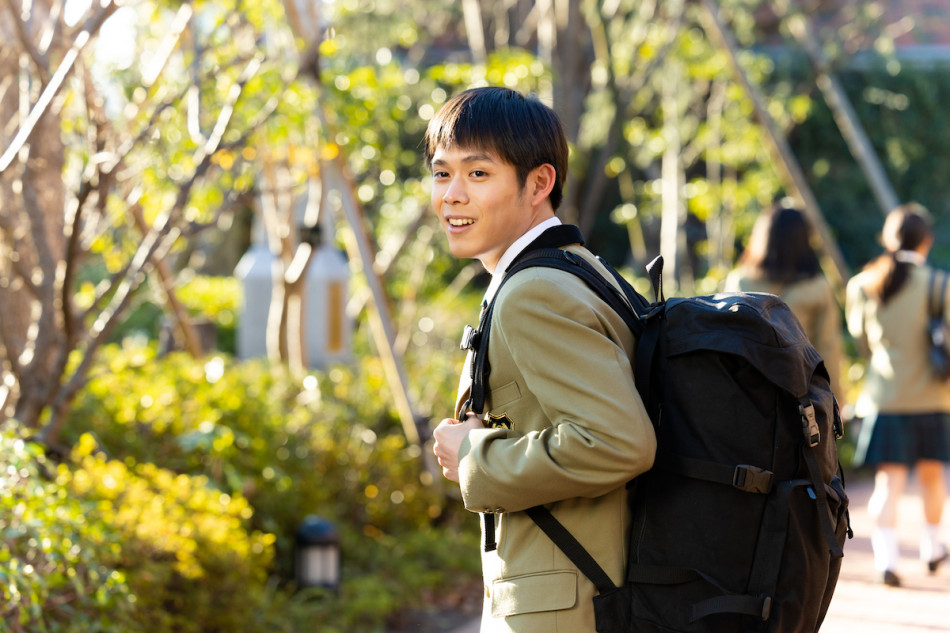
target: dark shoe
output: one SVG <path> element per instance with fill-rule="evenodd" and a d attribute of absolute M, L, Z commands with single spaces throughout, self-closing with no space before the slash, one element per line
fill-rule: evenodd
<path fill-rule="evenodd" d="M 901 582 L 899 576 L 895 573 L 889 570 L 885 570 L 883 574 L 883 581 L 886 586 L 893 587 L 901 587 Z"/>
<path fill-rule="evenodd" d="M 942 555 L 935 559 L 930 561 L 927 563 L 929 572 L 932 574 L 936 573 L 941 563 L 947 560 L 950 555 L 946 550 Z"/>

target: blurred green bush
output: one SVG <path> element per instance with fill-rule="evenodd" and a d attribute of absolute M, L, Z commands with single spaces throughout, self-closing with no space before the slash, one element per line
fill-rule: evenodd
<path fill-rule="evenodd" d="M 150 464 L 128 464 L 105 458 L 89 434 L 82 437 L 70 460 L 56 465 L 46 459 L 40 449 L 8 429 L 0 433 L 0 447 L 6 464 L 0 487 L 0 586 L 4 632 L 94 632 L 123 633 L 146 630 L 151 633 L 229 631 L 264 633 L 276 629 L 267 572 L 273 555 L 273 536 L 246 529 L 252 512 L 245 499 L 230 496 L 209 486 L 204 478 L 177 474 Z"/>
<path fill-rule="evenodd" d="M 0 626 L 11 633 L 46 631 L 52 633 L 81 633 L 92 631 L 107 633 L 124 633 L 132 611 L 131 592 L 125 575 L 116 564 L 120 549 L 120 531 L 95 514 L 95 503 L 69 495 L 67 490 L 51 478 L 56 468 L 46 460 L 40 447 L 23 440 L 11 427 L 0 431 L 0 454 L 3 460 L 0 475 L 0 583 Z"/>
<path fill-rule="evenodd" d="M 173 563 L 152 571 L 147 564 L 121 566 L 135 595 L 154 581 L 153 600 L 137 606 L 150 612 L 160 603 L 175 606 L 172 610 L 197 617 L 222 602 L 218 592 L 242 594 L 239 587 L 263 587 L 265 569 L 273 586 L 270 603 L 283 605 L 283 623 L 299 618 L 322 631 L 374 631 L 403 609 L 425 607 L 435 588 L 462 585 L 478 576 L 477 521 L 447 499 L 419 447 L 408 445 L 390 408 L 388 393 L 379 359 L 366 358 L 356 368 L 340 367 L 294 379 L 285 369 L 257 360 L 239 362 L 224 354 L 196 360 L 181 352 L 159 356 L 156 345 L 128 342 L 103 348 L 96 370 L 71 411 L 64 440 L 81 448 L 76 475 L 60 474 L 61 482 L 102 504 L 109 521 L 115 524 L 114 494 L 122 493 L 148 509 L 164 503 L 164 512 L 182 525 L 164 534 L 165 550 L 136 551 L 145 545 L 121 532 L 122 561 L 146 561 L 148 552 L 171 556 Z M 341 533 L 345 581 L 339 600 L 313 600 L 292 593 L 294 532 L 307 514 L 319 514 L 337 523 Z M 199 558 L 196 550 L 219 549 L 227 540 L 226 552 L 242 551 L 232 574 L 222 574 L 220 557 Z M 125 524 L 145 533 L 164 529 L 146 509 Z M 221 504 L 214 517 L 196 515 L 190 503 Z M 88 452 L 91 440 L 112 459 L 107 461 Z M 139 483 L 130 488 L 123 484 L 104 484 L 134 475 Z M 166 630 L 190 631 L 169 620 Z M 218 583 L 203 584 L 210 576 L 223 576 Z M 226 627 L 193 630 L 252 630 Z M 253 595 L 245 603 L 260 603 Z"/>

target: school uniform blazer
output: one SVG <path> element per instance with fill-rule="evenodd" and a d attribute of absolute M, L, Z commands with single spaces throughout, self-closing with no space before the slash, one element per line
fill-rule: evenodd
<path fill-rule="evenodd" d="M 863 388 L 857 400 L 855 411 L 858 416 L 864 417 L 878 413 L 903 414 L 950 412 L 950 389 L 947 384 L 934 379 L 929 366 L 929 346 L 927 334 L 928 314 L 928 295 L 931 267 L 914 265 L 903 287 L 884 305 L 871 298 L 865 288 L 869 282 L 868 273 L 862 272 L 852 278 L 847 285 L 846 312 L 848 328 L 862 352 L 869 358 Z M 950 292 L 948 292 L 944 309 L 945 320 L 950 318 Z"/>
<path fill-rule="evenodd" d="M 592 600 L 597 590 L 523 511 L 544 503 L 618 584 L 622 582 L 627 554 L 629 518 L 626 482 L 652 467 L 656 446 L 653 428 L 634 384 L 631 363 L 634 356 L 634 338 L 620 317 L 572 273 L 549 268 L 535 267 L 521 271 L 504 285 L 496 299 L 488 353 L 491 370 L 486 388 L 485 429 L 471 432 L 461 446 L 459 470 L 462 496 L 467 510 L 492 514 L 498 549 L 482 552 L 485 592 L 481 632 L 583 633 L 595 631 Z M 610 278 L 590 252 L 577 244 L 566 248 L 588 260 Z M 467 368 L 460 386 L 459 404 L 468 399 L 470 378 Z"/>
<path fill-rule="evenodd" d="M 780 296 L 800 322 L 810 341 L 822 358 L 831 379 L 832 388 L 840 404 L 846 400 L 848 382 L 843 374 L 843 326 L 840 309 L 832 288 L 826 277 L 820 274 L 810 278 L 786 284 L 776 283 L 751 274 L 742 268 L 737 268 L 727 276 L 724 287 L 725 291 L 765 292 Z"/>

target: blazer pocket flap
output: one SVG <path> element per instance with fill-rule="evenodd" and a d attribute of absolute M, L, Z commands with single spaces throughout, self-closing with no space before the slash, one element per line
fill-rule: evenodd
<path fill-rule="evenodd" d="M 513 381 L 491 390 L 489 396 L 490 407 L 494 409 L 505 406 L 521 398 L 521 391 L 517 382 Z"/>
<path fill-rule="evenodd" d="M 500 617 L 572 608 L 576 604 L 577 592 L 577 574 L 573 571 L 555 571 L 494 580 L 492 584 L 491 600 L 493 617 Z"/>

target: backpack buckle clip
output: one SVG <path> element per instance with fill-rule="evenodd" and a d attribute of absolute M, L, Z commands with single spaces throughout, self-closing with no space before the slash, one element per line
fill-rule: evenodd
<path fill-rule="evenodd" d="M 803 433 L 808 446 L 814 448 L 820 443 L 820 433 L 815 414 L 814 406 L 810 402 L 806 404 L 800 404 L 799 409 L 802 417 Z"/>
<path fill-rule="evenodd" d="M 479 344 L 481 333 L 476 329 L 469 325 L 466 325 L 464 329 L 460 345 L 460 350 L 475 350 Z"/>
<path fill-rule="evenodd" d="M 741 491 L 763 494 L 768 494 L 772 488 L 773 472 L 750 465 L 743 464 L 736 466 L 733 477 L 733 486 Z"/>

